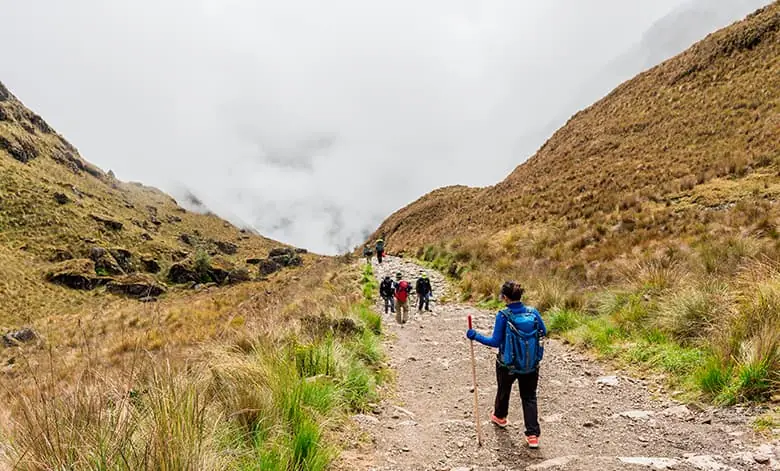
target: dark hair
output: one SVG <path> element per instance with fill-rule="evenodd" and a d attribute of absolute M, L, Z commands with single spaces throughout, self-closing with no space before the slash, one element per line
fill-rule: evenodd
<path fill-rule="evenodd" d="M 510 301 L 517 302 L 515 301 L 520 301 L 524 293 L 524 290 L 520 284 L 513 281 L 506 281 L 502 286 L 500 294 L 506 297 Z"/>

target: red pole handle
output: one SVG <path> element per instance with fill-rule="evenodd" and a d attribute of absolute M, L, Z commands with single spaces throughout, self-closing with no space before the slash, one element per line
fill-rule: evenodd
<path fill-rule="evenodd" d="M 468 328 L 471 329 L 472 329 L 472 316 L 470 315 L 468 315 Z"/>

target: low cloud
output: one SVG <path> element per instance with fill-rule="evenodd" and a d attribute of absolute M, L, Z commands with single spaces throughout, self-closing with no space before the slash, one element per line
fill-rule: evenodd
<path fill-rule="evenodd" d="M 585 79 L 597 76 L 610 61 L 636 44 L 655 21 L 684 4 L 682 0 L 505 1 L 447 0 L 385 2 L 293 0 L 287 2 L 228 0 L 106 2 L 102 0 L 0 0 L 3 22 L 0 39 L 6 46 L 0 68 L 0 79 L 79 148 L 84 157 L 123 178 L 157 185 L 182 200 L 188 191 L 211 211 L 274 238 L 325 253 L 344 251 L 357 244 L 390 213 L 436 187 L 451 184 L 487 185 L 499 180 L 540 146 L 549 133 L 537 130 L 576 111 L 575 97 Z M 609 88 L 619 78 L 611 72 L 597 83 Z M 712 0 L 708 5 L 727 5 L 731 0 Z"/>

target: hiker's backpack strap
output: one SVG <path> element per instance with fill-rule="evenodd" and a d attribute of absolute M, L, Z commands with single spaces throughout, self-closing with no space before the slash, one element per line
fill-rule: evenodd
<path fill-rule="evenodd" d="M 511 311 L 509 309 L 505 309 L 498 312 L 502 315 L 503 315 L 506 320 L 507 326 L 514 334 L 520 335 L 520 333 L 512 321 L 512 316 L 510 315 Z"/>

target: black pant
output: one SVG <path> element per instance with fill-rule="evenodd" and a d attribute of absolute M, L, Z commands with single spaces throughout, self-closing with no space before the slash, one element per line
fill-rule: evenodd
<path fill-rule="evenodd" d="M 382 258 L 384 254 L 383 251 L 377 250 L 376 254 L 377 256 L 378 263 L 381 264 L 382 262 Z"/>
<path fill-rule="evenodd" d="M 528 436 L 532 435 L 539 436 L 541 431 L 538 420 L 537 397 L 538 371 L 521 375 L 511 374 L 508 369 L 497 362 L 496 367 L 497 389 L 494 408 L 494 415 L 499 418 L 503 419 L 507 417 L 511 391 L 513 383 L 517 380 L 522 402 L 523 413 L 525 426 L 525 435 Z"/>
<path fill-rule="evenodd" d="M 418 294 L 418 311 L 422 310 L 424 306 L 425 311 L 429 311 L 430 294 Z"/>
<path fill-rule="evenodd" d="M 391 294 L 390 296 L 383 296 L 384 302 L 384 312 L 388 314 L 388 310 L 394 313 L 395 313 L 395 302 L 394 298 Z"/>

